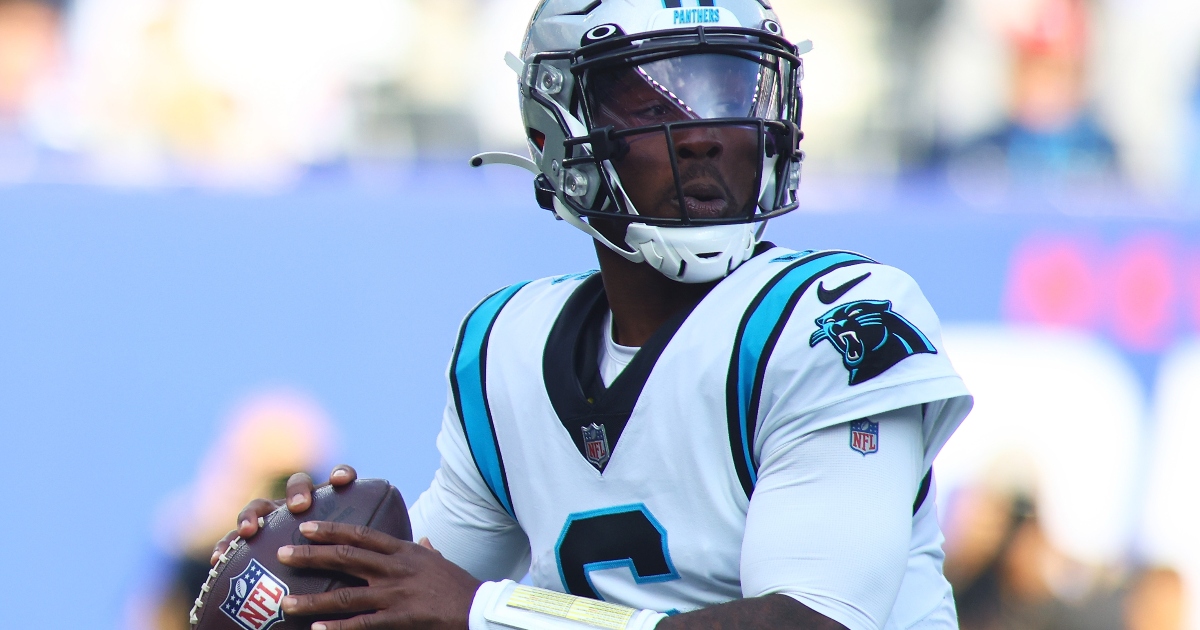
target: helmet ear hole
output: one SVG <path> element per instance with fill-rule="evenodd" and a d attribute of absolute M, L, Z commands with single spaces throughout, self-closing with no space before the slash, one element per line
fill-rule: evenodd
<path fill-rule="evenodd" d="M 544 133 L 532 128 L 528 128 L 527 131 L 530 139 L 539 151 L 544 151 L 546 137 Z"/>

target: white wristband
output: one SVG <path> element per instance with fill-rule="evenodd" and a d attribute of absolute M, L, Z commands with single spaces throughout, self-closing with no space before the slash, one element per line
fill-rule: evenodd
<path fill-rule="evenodd" d="M 469 630 L 594 630 L 651 630 L 667 615 L 654 611 L 637 609 L 518 584 L 510 580 L 498 582 L 484 582 L 476 592 L 469 615 Z"/>

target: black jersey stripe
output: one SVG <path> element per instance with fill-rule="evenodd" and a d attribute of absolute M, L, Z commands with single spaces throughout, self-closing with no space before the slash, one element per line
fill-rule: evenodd
<path fill-rule="evenodd" d="M 474 461 L 486 485 L 506 512 L 515 519 L 505 470 L 486 393 L 486 377 L 487 349 L 493 327 L 501 310 L 526 283 L 520 283 L 493 293 L 476 307 L 467 317 L 460 330 L 450 370 L 451 387 L 458 415 Z"/>
<path fill-rule="evenodd" d="M 764 286 L 752 301 L 740 323 L 735 339 L 727 382 L 727 417 L 731 450 L 736 471 L 747 497 L 751 496 L 757 480 L 757 463 L 752 455 L 755 427 L 766 366 L 781 333 L 801 297 L 815 281 L 836 269 L 875 261 L 852 252 L 826 251 L 803 256 L 791 263 Z"/>
<path fill-rule="evenodd" d="M 912 512 L 913 516 L 915 516 L 924 503 L 928 496 L 931 487 L 933 470 L 931 468 L 926 474 L 919 487 L 918 493 L 913 505 Z"/>

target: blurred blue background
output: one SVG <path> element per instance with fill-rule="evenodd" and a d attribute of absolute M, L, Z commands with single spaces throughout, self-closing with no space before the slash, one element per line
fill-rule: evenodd
<path fill-rule="evenodd" d="M 336 6 L 305 0 L 0 0 L 0 455 L 15 495 L 0 503 L 0 628 L 181 629 L 210 547 L 248 498 L 278 492 L 281 477 L 297 469 L 322 474 L 340 460 L 395 483 L 411 501 L 426 487 L 438 462 L 433 443 L 445 398 L 444 370 L 460 319 L 483 295 L 515 281 L 594 268 L 591 242 L 534 205 L 528 173 L 506 167 L 472 171 L 465 158 L 478 149 L 524 150 L 512 83 L 500 55 L 516 48 L 533 0 L 349 0 Z M 815 40 L 806 78 L 806 167 L 801 210 L 770 224 L 766 238 L 787 247 L 854 249 L 912 274 L 943 319 L 947 352 L 977 396 L 977 409 L 938 460 L 939 502 L 963 628 L 1200 629 L 1200 507 L 1191 499 L 1200 470 L 1191 448 L 1200 437 L 1200 6 L 1180 0 L 1023 0 L 998 6 L 981 0 L 775 1 L 789 37 Z"/>

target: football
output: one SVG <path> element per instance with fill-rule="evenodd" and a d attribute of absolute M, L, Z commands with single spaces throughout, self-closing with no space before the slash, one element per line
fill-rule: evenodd
<path fill-rule="evenodd" d="M 281 609 L 281 600 L 286 595 L 319 593 L 345 586 L 363 585 L 361 580 L 338 572 L 290 568 L 277 561 L 277 551 L 281 546 L 311 544 L 297 529 L 301 523 L 309 521 L 331 521 L 355 525 L 364 525 L 398 538 L 411 542 L 411 529 L 405 504 L 397 489 L 383 479 L 362 479 L 341 487 L 325 486 L 314 490 L 312 506 L 303 513 L 293 514 L 284 506 L 262 519 L 260 531 L 247 541 L 237 537 L 209 574 L 191 611 L 190 620 L 192 630 L 302 630 L 325 618 L 286 616 Z"/>

